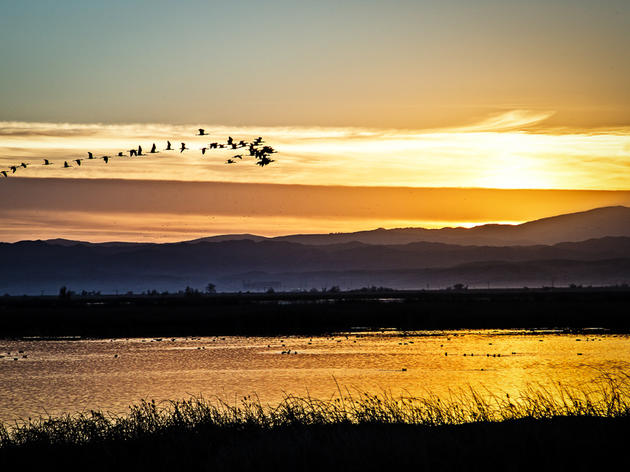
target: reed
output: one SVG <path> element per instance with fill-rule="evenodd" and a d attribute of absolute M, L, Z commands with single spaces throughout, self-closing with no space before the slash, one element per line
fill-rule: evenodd
<path fill-rule="evenodd" d="M 259 430 L 266 431 L 289 427 L 310 427 L 340 425 L 396 425 L 443 426 L 473 423 L 492 423 L 526 419 L 540 420 L 561 417 L 630 418 L 630 374 L 622 370 L 611 373 L 603 372 L 595 382 L 576 386 L 555 382 L 551 386 L 531 385 L 516 396 L 474 389 L 456 392 L 446 397 L 428 395 L 423 397 L 397 396 L 384 392 L 380 394 L 340 392 L 333 398 L 325 400 L 288 394 L 277 405 L 265 405 L 255 396 L 247 396 L 232 404 L 220 399 L 211 401 L 201 397 L 160 402 L 142 401 L 129 407 L 129 412 L 121 416 L 93 410 L 53 417 L 44 417 L 0 425 L 0 449 L 34 445 L 81 445 L 112 441 L 124 441 L 221 430 Z"/>

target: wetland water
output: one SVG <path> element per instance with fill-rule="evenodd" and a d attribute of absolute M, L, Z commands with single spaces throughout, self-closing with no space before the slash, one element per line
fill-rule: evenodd
<path fill-rule="evenodd" d="M 168 400 L 200 395 L 210 400 L 217 396 L 231 404 L 238 403 L 243 395 L 256 394 L 263 403 L 277 403 L 287 393 L 326 399 L 338 394 L 338 384 L 344 394 L 356 395 L 363 392 L 424 396 L 429 393 L 445 396 L 471 386 L 488 392 L 517 394 L 531 383 L 549 384 L 558 381 L 580 387 L 600 376 L 602 371 L 630 370 L 630 336 L 596 331 L 578 334 L 508 330 L 438 331 L 437 332 L 357 331 L 327 337 L 232 337 L 72 340 L 0 340 L 0 421 L 9 422 L 23 418 L 99 409 L 115 413 L 125 413 L 129 405 L 141 399 Z"/>

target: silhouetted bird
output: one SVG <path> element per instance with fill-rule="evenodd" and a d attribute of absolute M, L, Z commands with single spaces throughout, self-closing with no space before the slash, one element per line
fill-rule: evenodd
<path fill-rule="evenodd" d="M 64 168 L 68 168 L 71 167 L 66 160 L 65 162 L 64 160 Z"/>
<path fill-rule="evenodd" d="M 77 159 L 73 161 L 76 162 L 78 166 L 81 166 L 81 163 L 82 159 Z"/>
<path fill-rule="evenodd" d="M 226 164 L 232 164 L 237 162 L 232 159 L 230 158 L 226 160 Z"/>
<path fill-rule="evenodd" d="M 206 134 L 204 129 L 198 129 L 199 133 L 200 134 L 196 134 L 199 136 L 203 136 L 208 135 Z"/>
<path fill-rule="evenodd" d="M 239 142 L 239 146 L 241 147 L 245 147 L 247 144 L 244 140 L 240 140 Z"/>
<path fill-rule="evenodd" d="M 52 164 L 48 159 L 44 159 L 44 161 L 43 165 L 45 166 L 52 165 Z"/>
<path fill-rule="evenodd" d="M 140 146 L 138 146 L 137 154 L 138 156 L 142 156 L 143 155 L 142 152 L 142 147 Z"/>
<path fill-rule="evenodd" d="M 230 136 L 229 135 L 227 142 L 228 145 L 232 145 L 233 143 L 233 138 Z"/>
<path fill-rule="evenodd" d="M 28 164 L 23 162 L 20 164 L 20 167 L 23 167 L 25 169 L 27 168 Z"/>
<path fill-rule="evenodd" d="M 156 153 L 158 152 L 156 148 L 156 144 L 154 142 L 150 151 L 150 153 Z"/>
<path fill-rule="evenodd" d="M 124 155 L 122 151 L 121 151 L 116 155 L 119 157 L 123 157 Z"/>
<path fill-rule="evenodd" d="M 207 149 L 208 148 L 204 147 L 202 148 L 201 149 L 202 155 L 205 155 L 205 153 Z"/>
<path fill-rule="evenodd" d="M 231 145 L 232 149 L 237 149 L 237 147 L 238 147 L 236 143 L 232 143 Z"/>
<path fill-rule="evenodd" d="M 93 159 L 94 157 L 93 158 L 93 154 L 92 152 L 88 152 L 88 159 Z"/>
<path fill-rule="evenodd" d="M 17 171 L 18 166 L 11 166 L 9 167 L 13 174 L 14 173 Z"/>
<path fill-rule="evenodd" d="M 109 156 L 102 156 L 102 158 L 106 164 L 107 164 L 109 160 Z"/>
<path fill-rule="evenodd" d="M 0 171 L 0 175 L 1 174 L 6 178 L 8 177 L 7 172 L 8 171 Z"/>
<path fill-rule="evenodd" d="M 169 141 L 167 141 L 167 148 L 164 150 L 173 150 L 171 144 L 171 142 Z"/>
<path fill-rule="evenodd" d="M 183 151 L 189 149 L 187 148 L 186 147 L 186 146 L 184 142 L 181 143 L 180 153 L 183 152 Z"/>
<path fill-rule="evenodd" d="M 216 142 L 212 142 L 214 143 L 210 143 L 209 147 L 211 148 L 209 149 L 216 149 L 218 147 L 218 143 Z"/>
<path fill-rule="evenodd" d="M 275 161 L 271 159 L 270 160 L 267 156 L 263 156 L 256 164 L 261 166 L 262 167 L 271 163 Z"/>
<path fill-rule="evenodd" d="M 238 154 L 240 155 L 234 155 L 233 158 L 238 159 L 242 159 L 242 155 Z"/>

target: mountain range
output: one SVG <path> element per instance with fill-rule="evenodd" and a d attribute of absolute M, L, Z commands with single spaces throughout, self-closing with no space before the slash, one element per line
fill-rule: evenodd
<path fill-rule="evenodd" d="M 247 234 L 215 236 L 176 243 L 91 243 L 59 239 L 0 243 L 0 260 L 4 269 L 0 272 L 0 293 L 20 294 L 55 293 L 62 284 L 76 291 L 177 291 L 189 286 L 201 289 L 211 282 L 224 291 L 280 289 L 291 290 L 338 286 L 343 289 L 377 286 L 408 289 L 446 287 L 459 283 L 475 287 L 512 287 L 573 284 L 606 285 L 630 282 L 630 207 L 606 207 L 583 212 L 552 217 L 517 225 L 488 225 L 472 228 L 448 228 L 438 229 L 410 228 L 343 233 L 293 235 L 270 238 Z"/>

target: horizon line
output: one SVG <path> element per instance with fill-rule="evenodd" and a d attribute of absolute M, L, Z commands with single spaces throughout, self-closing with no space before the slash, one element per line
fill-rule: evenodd
<path fill-rule="evenodd" d="M 238 233 L 225 233 L 199 237 L 197 238 L 163 242 L 146 242 L 118 240 L 103 241 L 99 242 L 87 240 L 71 239 L 61 237 L 51 238 L 24 239 L 13 241 L 0 241 L 0 244 L 14 244 L 22 242 L 39 242 L 62 241 L 93 244 L 173 244 L 195 242 L 212 242 L 203 240 L 209 238 L 217 238 L 233 236 L 249 236 L 271 240 L 279 239 L 296 236 L 321 236 L 348 235 L 360 233 L 366 233 L 382 230 L 386 231 L 407 230 L 421 230 L 433 232 L 448 229 L 473 230 L 488 226 L 493 226 L 516 227 L 535 222 L 558 217 L 580 214 L 611 208 L 621 208 L 630 209 L 630 206 L 620 205 L 608 205 L 608 206 L 589 208 L 591 209 L 576 212 L 562 213 L 535 219 L 518 222 L 489 222 L 477 224 L 472 224 L 469 226 L 446 226 L 431 228 L 422 226 L 392 227 L 388 228 L 382 227 L 344 232 L 296 233 L 289 233 L 280 235 L 270 236 L 246 232 Z M 249 240 L 245 237 L 241 240 Z M 614 236 L 604 236 L 607 237 L 616 237 Z"/>

